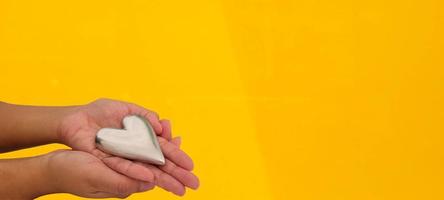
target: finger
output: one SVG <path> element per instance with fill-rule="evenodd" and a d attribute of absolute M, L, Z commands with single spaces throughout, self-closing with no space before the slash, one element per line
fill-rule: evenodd
<path fill-rule="evenodd" d="M 160 135 L 162 132 L 162 126 L 157 115 L 154 115 L 154 114 L 150 112 L 144 115 L 141 115 L 147 119 L 153 128 L 157 135 Z"/>
<path fill-rule="evenodd" d="M 134 179 L 142 181 L 151 182 L 155 181 L 154 180 L 154 176 L 152 172 L 152 171 L 141 165 L 129 160 L 114 156 L 109 156 L 111 157 L 106 157 L 101 160 L 109 167 L 115 171 Z"/>
<path fill-rule="evenodd" d="M 166 157 L 177 165 L 187 170 L 192 170 L 194 166 L 192 165 L 194 165 L 192 160 L 186 153 L 179 149 L 179 147 L 172 143 L 161 137 L 158 137 L 158 140 L 161 147 L 163 153 Z"/>
<path fill-rule="evenodd" d="M 149 169 L 154 173 L 155 180 L 154 183 L 158 186 L 162 188 L 179 196 L 183 196 L 185 193 L 185 186 L 179 181 L 175 179 L 175 178 L 164 172 L 158 168 L 152 165 L 144 163 L 140 163 Z"/>
<path fill-rule="evenodd" d="M 162 126 L 159 120 L 159 117 L 157 113 L 153 111 L 151 111 L 141 106 L 131 103 L 127 103 L 129 110 L 129 114 L 134 114 L 139 115 L 145 118 L 150 123 L 157 135 L 161 134 L 162 132 Z"/>
<path fill-rule="evenodd" d="M 97 170 L 92 178 L 92 182 L 99 191 L 105 193 L 109 193 L 113 194 L 118 197 L 126 197 L 133 193 L 138 192 L 144 191 L 147 187 L 147 183 L 134 180 L 116 172 L 109 168 L 105 167 L 104 166 L 101 170 Z"/>
<path fill-rule="evenodd" d="M 96 148 L 92 149 L 94 150 L 89 151 L 91 154 L 102 160 L 102 159 L 107 157 L 111 157 L 112 155 L 106 153 Z"/>
<path fill-rule="evenodd" d="M 181 142 L 181 137 L 179 136 L 174 138 L 171 140 L 171 144 L 172 143 L 178 147 L 180 148 Z"/>
<path fill-rule="evenodd" d="M 172 137 L 171 124 L 169 120 L 163 119 L 164 120 L 160 120 L 160 122 L 162 126 L 162 131 L 161 136 L 166 139 L 169 140 L 171 140 Z"/>
<path fill-rule="evenodd" d="M 150 113 L 154 114 L 157 118 L 158 120 L 159 118 L 159 117 L 157 113 L 151 110 L 147 109 L 142 106 L 138 105 L 137 104 L 123 101 L 119 101 L 122 103 L 126 104 L 128 106 L 130 113 L 136 114 L 140 114 L 144 115 L 144 114 L 149 112 Z"/>
<path fill-rule="evenodd" d="M 197 189 L 199 186 L 199 178 L 189 171 L 186 170 L 180 167 L 179 167 L 169 160 L 167 160 L 169 159 L 165 160 L 165 165 L 161 166 L 158 166 L 160 169 L 173 177 L 179 181 L 184 185 L 192 189 Z"/>

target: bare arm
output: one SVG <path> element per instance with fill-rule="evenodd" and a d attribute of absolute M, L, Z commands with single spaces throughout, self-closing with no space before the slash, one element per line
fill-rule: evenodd
<path fill-rule="evenodd" d="M 75 151 L 65 151 L 61 150 L 40 156 L 25 158 L 0 160 L 0 193 L 1 199 L 32 199 L 43 195 L 55 193 L 69 193 L 83 197 L 96 198 L 107 198 L 114 197 L 125 198 L 134 193 L 150 190 L 154 187 L 154 183 L 142 182 L 131 179 L 113 171 L 95 157 L 87 153 Z"/>
<path fill-rule="evenodd" d="M 110 168 L 125 175 L 130 178 L 144 182 L 153 182 L 166 190 L 178 195 L 185 195 L 185 186 L 196 190 L 199 185 L 199 179 L 191 172 L 193 168 L 193 162 L 189 156 L 184 152 L 180 148 L 171 137 L 171 129 L 168 120 L 159 120 L 157 114 L 144 108 L 131 103 L 107 99 L 100 99 L 85 105 L 61 107 L 28 106 L 8 104 L 0 102 L 0 152 L 4 152 L 24 148 L 52 143 L 62 143 L 76 150 L 87 152 L 96 157 L 101 163 L 105 164 Z M 122 118 L 128 115 L 138 115 L 146 117 L 152 125 L 158 135 L 162 150 L 165 154 L 167 161 L 165 166 L 160 167 L 144 164 L 114 156 L 108 155 L 96 148 L 94 141 L 97 131 L 102 127 L 112 127 L 119 128 Z"/>
<path fill-rule="evenodd" d="M 76 107 L 55 107 L 33 106 L 16 105 L 0 102 L 0 152 L 5 152 L 18 149 L 41 145 L 58 142 L 57 130 L 60 119 Z"/>
<path fill-rule="evenodd" d="M 40 156 L 36 157 L 16 159 L 10 159 L 0 160 L 0 182 L 0 193 L 2 198 L 9 199 L 31 199 L 36 197 L 54 192 L 48 182 L 47 178 L 45 174 L 45 168 L 46 164 L 47 156 Z"/>

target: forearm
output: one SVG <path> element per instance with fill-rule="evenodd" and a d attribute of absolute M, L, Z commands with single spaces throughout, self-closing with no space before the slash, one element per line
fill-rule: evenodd
<path fill-rule="evenodd" d="M 47 177 L 46 172 L 46 168 L 47 164 L 48 156 L 44 155 L 45 156 L 40 156 L 28 158 L 12 159 L 0 160 L 0 182 L 0 194 L 3 199 L 31 199 L 47 194 L 54 193 L 56 192 L 53 186 Z"/>
<path fill-rule="evenodd" d="M 23 148 L 58 142 L 57 130 L 58 128 L 60 119 L 76 107 L 54 107 L 32 106 L 28 106 L 16 105 L 0 102 L 0 152 L 3 152 Z"/>

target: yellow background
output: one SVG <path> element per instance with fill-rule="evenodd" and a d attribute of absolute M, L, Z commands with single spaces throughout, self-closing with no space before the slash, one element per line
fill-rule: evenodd
<path fill-rule="evenodd" d="M 247 1 L 243 0 L 211 1 L 120 1 L 116 0 L 88 1 L 24 1 L 2 0 L 0 4 L 0 100 L 19 104 L 52 105 L 84 104 L 99 97 L 108 97 L 134 102 L 157 111 L 164 117 L 172 119 L 174 134 L 183 136 L 183 147 L 195 160 L 197 173 L 202 181 L 199 191 L 189 191 L 183 199 L 444 199 L 444 122 L 444 6 L 442 0 L 374 0 L 370 1 L 348 0 Z M 50 145 L 27 150 L 2 154 L 0 158 L 38 155 L 64 146 Z M 129 199 L 180 199 L 159 189 L 153 191 L 134 195 Z M 69 194 L 47 196 L 40 199 L 79 199 Z"/>

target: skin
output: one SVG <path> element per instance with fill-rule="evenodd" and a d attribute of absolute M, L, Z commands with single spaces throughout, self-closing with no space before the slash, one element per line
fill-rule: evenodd
<path fill-rule="evenodd" d="M 126 197 L 132 193 L 142 191 L 134 186 L 144 184 L 149 186 L 156 185 L 179 196 L 185 195 L 185 188 L 197 189 L 199 185 L 199 179 L 192 173 L 193 163 L 190 157 L 180 149 L 181 138 L 172 138 L 170 122 L 166 120 L 160 120 L 156 113 L 134 104 L 125 102 L 106 99 L 100 99 L 88 104 L 79 106 L 59 107 L 18 106 L 0 102 L 0 151 L 4 152 L 17 149 L 52 143 L 61 143 L 71 147 L 74 151 L 55 152 L 41 158 L 28 158 L 32 160 L 49 160 L 45 170 L 54 169 L 63 169 L 75 171 L 81 169 L 93 170 L 94 174 L 103 174 L 103 178 L 86 173 L 80 173 L 73 177 L 65 176 L 49 176 L 61 181 L 55 191 L 50 184 L 39 184 L 40 188 L 46 186 L 51 189 L 41 191 L 60 192 L 66 192 L 87 197 Z M 122 128 L 121 121 L 127 115 L 139 115 L 146 118 L 153 126 L 166 159 L 166 163 L 163 167 L 125 159 L 107 154 L 96 148 L 95 143 L 95 135 L 99 129 L 105 127 Z M 103 183 L 104 186 L 113 190 L 98 189 L 99 182 L 91 185 L 96 187 L 90 187 L 91 179 L 104 180 L 105 174 L 110 177 L 114 172 L 114 184 Z M 0 165 L 0 179 L 10 171 L 3 172 L 2 165 L 8 166 L 13 165 L 17 161 L 6 161 Z M 62 187 L 74 183 L 86 188 L 81 191 L 69 191 L 69 187 Z M 15 188 L 10 188 L 9 193 L 13 192 Z M 0 188 L 6 183 L 0 183 Z M 114 188 L 108 185 L 118 185 Z M 20 193 L 25 190 L 15 190 Z M 59 180 L 63 177 L 67 181 Z M 25 159 L 23 162 L 32 162 Z M 120 177 L 120 183 L 116 177 Z M 28 169 L 32 172 L 34 168 Z M 93 166 L 81 168 L 89 165 Z M 54 180 L 45 180 L 49 182 Z"/>
<path fill-rule="evenodd" d="M 154 187 L 154 183 L 144 182 L 134 180 L 116 172 L 107 167 L 104 163 L 94 156 L 85 152 L 64 150 L 60 150 L 41 156 L 28 158 L 0 160 L 0 169 L 2 178 L 6 178 L 8 183 L 4 184 L 0 188 L 0 192 L 2 195 L 2 199 L 32 199 L 42 195 L 60 192 L 64 192 L 90 198 L 105 198 L 112 197 L 125 198 L 134 193 L 150 190 Z"/>

